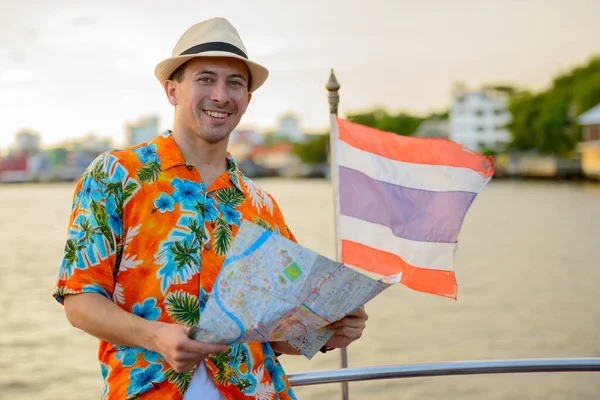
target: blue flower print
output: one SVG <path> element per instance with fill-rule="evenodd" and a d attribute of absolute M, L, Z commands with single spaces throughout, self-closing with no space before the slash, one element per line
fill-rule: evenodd
<path fill-rule="evenodd" d="M 135 368 L 130 371 L 130 382 L 127 393 L 130 396 L 136 394 L 140 394 L 152 388 L 154 383 L 159 383 L 165 380 L 165 376 L 162 370 L 163 366 L 160 364 L 153 364 L 145 368 Z"/>
<path fill-rule="evenodd" d="M 159 358 L 159 356 L 161 360 L 165 360 L 164 359 L 159 353 L 147 350 L 144 350 L 143 355 L 144 353 L 144 360 L 148 362 L 149 363 L 156 363 Z"/>
<path fill-rule="evenodd" d="M 107 380 L 110 369 L 109 366 L 103 363 L 100 363 L 101 373 L 102 378 L 105 383 L 103 388 L 102 395 L 103 400 L 107 395 L 109 390 L 109 386 Z"/>
<path fill-rule="evenodd" d="M 105 381 L 108 376 L 109 370 L 110 370 L 108 365 L 100 362 L 101 374 L 102 377 Z"/>
<path fill-rule="evenodd" d="M 116 234 L 120 234 L 122 231 L 122 220 L 118 213 L 117 206 L 115 198 L 112 195 L 107 197 L 106 204 L 106 209 L 108 216 L 108 223 L 111 230 Z"/>
<path fill-rule="evenodd" d="M 165 193 L 161 193 L 161 195 L 154 201 L 154 205 L 157 210 L 162 213 L 175 211 L 174 210 L 174 206 L 175 202 L 170 196 Z"/>
<path fill-rule="evenodd" d="M 159 162 L 158 156 L 156 152 L 156 145 L 152 143 L 138 148 L 134 150 L 134 151 L 140 160 L 143 164 L 147 164 L 151 162 Z"/>
<path fill-rule="evenodd" d="M 82 187 L 78 194 L 79 202 L 84 203 L 79 206 L 83 208 L 88 208 L 92 201 L 98 202 L 102 199 L 103 195 L 103 191 L 98 182 L 89 176 L 87 176 L 82 183 Z"/>
<path fill-rule="evenodd" d="M 211 197 L 206 198 L 205 209 L 205 213 L 204 217 L 206 221 L 212 222 L 216 220 L 218 218 L 219 214 L 219 213 L 215 199 Z"/>
<path fill-rule="evenodd" d="M 286 384 L 284 380 L 284 371 L 280 363 L 274 359 L 274 353 L 269 343 L 263 343 L 262 346 L 265 357 L 264 365 L 266 370 L 271 376 L 273 383 L 273 385 L 277 393 L 282 392 L 285 388 Z"/>
<path fill-rule="evenodd" d="M 181 203 L 188 205 L 195 205 L 203 202 L 204 198 L 200 185 L 197 183 L 189 180 L 183 181 L 177 177 L 170 183 L 176 190 L 173 192 L 172 197 L 176 202 Z"/>
<path fill-rule="evenodd" d="M 235 225 L 239 226 L 241 224 L 241 220 L 240 220 L 242 215 L 240 211 L 238 211 L 231 207 L 227 206 L 223 204 L 219 204 L 218 206 L 220 211 L 223 213 L 223 217 L 224 219 L 228 224 Z"/>
<path fill-rule="evenodd" d="M 156 307 L 157 302 L 157 298 L 149 298 L 145 300 L 143 304 L 137 303 L 133 306 L 133 311 L 132 309 L 133 314 L 145 319 L 154 321 L 158 319 L 161 313 L 161 309 L 158 307 Z"/>
<path fill-rule="evenodd" d="M 122 363 L 123 367 L 129 367 L 134 366 L 137 361 L 138 355 L 143 353 L 144 349 L 136 347 L 117 346 L 117 352 L 115 357 L 118 361 Z"/>

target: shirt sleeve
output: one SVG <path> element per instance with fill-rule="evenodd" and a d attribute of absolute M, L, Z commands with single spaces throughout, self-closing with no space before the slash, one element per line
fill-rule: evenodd
<path fill-rule="evenodd" d="M 122 218 L 122 184 L 110 176 L 108 165 L 110 158 L 108 152 L 95 159 L 79 180 L 74 195 L 63 259 L 60 267 L 53 294 L 56 300 L 62 304 L 66 295 L 90 292 L 99 294 L 112 299 L 122 246 L 123 229 Z"/>

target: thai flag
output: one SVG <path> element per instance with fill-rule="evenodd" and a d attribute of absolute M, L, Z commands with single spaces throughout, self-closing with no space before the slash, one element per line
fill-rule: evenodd
<path fill-rule="evenodd" d="M 466 214 L 477 195 L 493 176 L 492 160 L 450 140 L 408 137 L 381 131 L 333 117 L 332 142 L 332 175 L 336 206 L 336 228 L 338 259 L 342 263 L 387 276 L 401 274 L 400 283 L 415 290 L 456 299 L 457 287 L 453 266 L 458 234 Z"/>

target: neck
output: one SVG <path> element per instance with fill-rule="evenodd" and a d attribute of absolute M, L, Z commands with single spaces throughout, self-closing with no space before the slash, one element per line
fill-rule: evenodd
<path fill-rule="evenodd" d="M 172 132 L 173 138 L 184 158 L 187 164 L 193 165 L 198 171 L 206 187 L 209 188 L 216 179 L 227 170 L 228 165 L 227 160 L 227 146 L 228 140 L 226 139 L 216 143 L 208 143 L 201 138 L 183 129 L 179 129 L 175 126 Z"/>

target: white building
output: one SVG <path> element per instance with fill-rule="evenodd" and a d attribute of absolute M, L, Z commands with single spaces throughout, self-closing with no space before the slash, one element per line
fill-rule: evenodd
<path fill-rule="evenodd" d="M 153 116 L 140 119 L 136 122 L 127 124 L 126 128 L 125 143 L 125 147 L 132 146 L 153 140 L 159 133 L 158 128 L 158 117 Z"/>
<path fill-rule="evenodd" d="M 279 126 L 276 130 L 274 134 L 275 138 L 279 139 L 283 139 L 298 143 L 304 141 L 304 133 L 301 131 L 299 119 L 293 115 L 284 115 L 279 121 Z"/>
<path fill-rule="evenodd" d="M 27 153 L 35 153 L 39 150 L 40 142 L 40 138 L 38 134 L 27 130 L 24 130 L 17 133 L 15 137 L 15 151 L 20 154 Z"/>
<path fill-rule="evenodd" d="M 502 151 L 511 139 L 510 133 L 505 127 L 513 118 L 507 109 L 508 101 L 506 94 L 491 90 L 481 90 L 455 94 L 449 117 L 450 121 L 450 140 L 462 144 L 477 152 L 487 149 Z"/>

